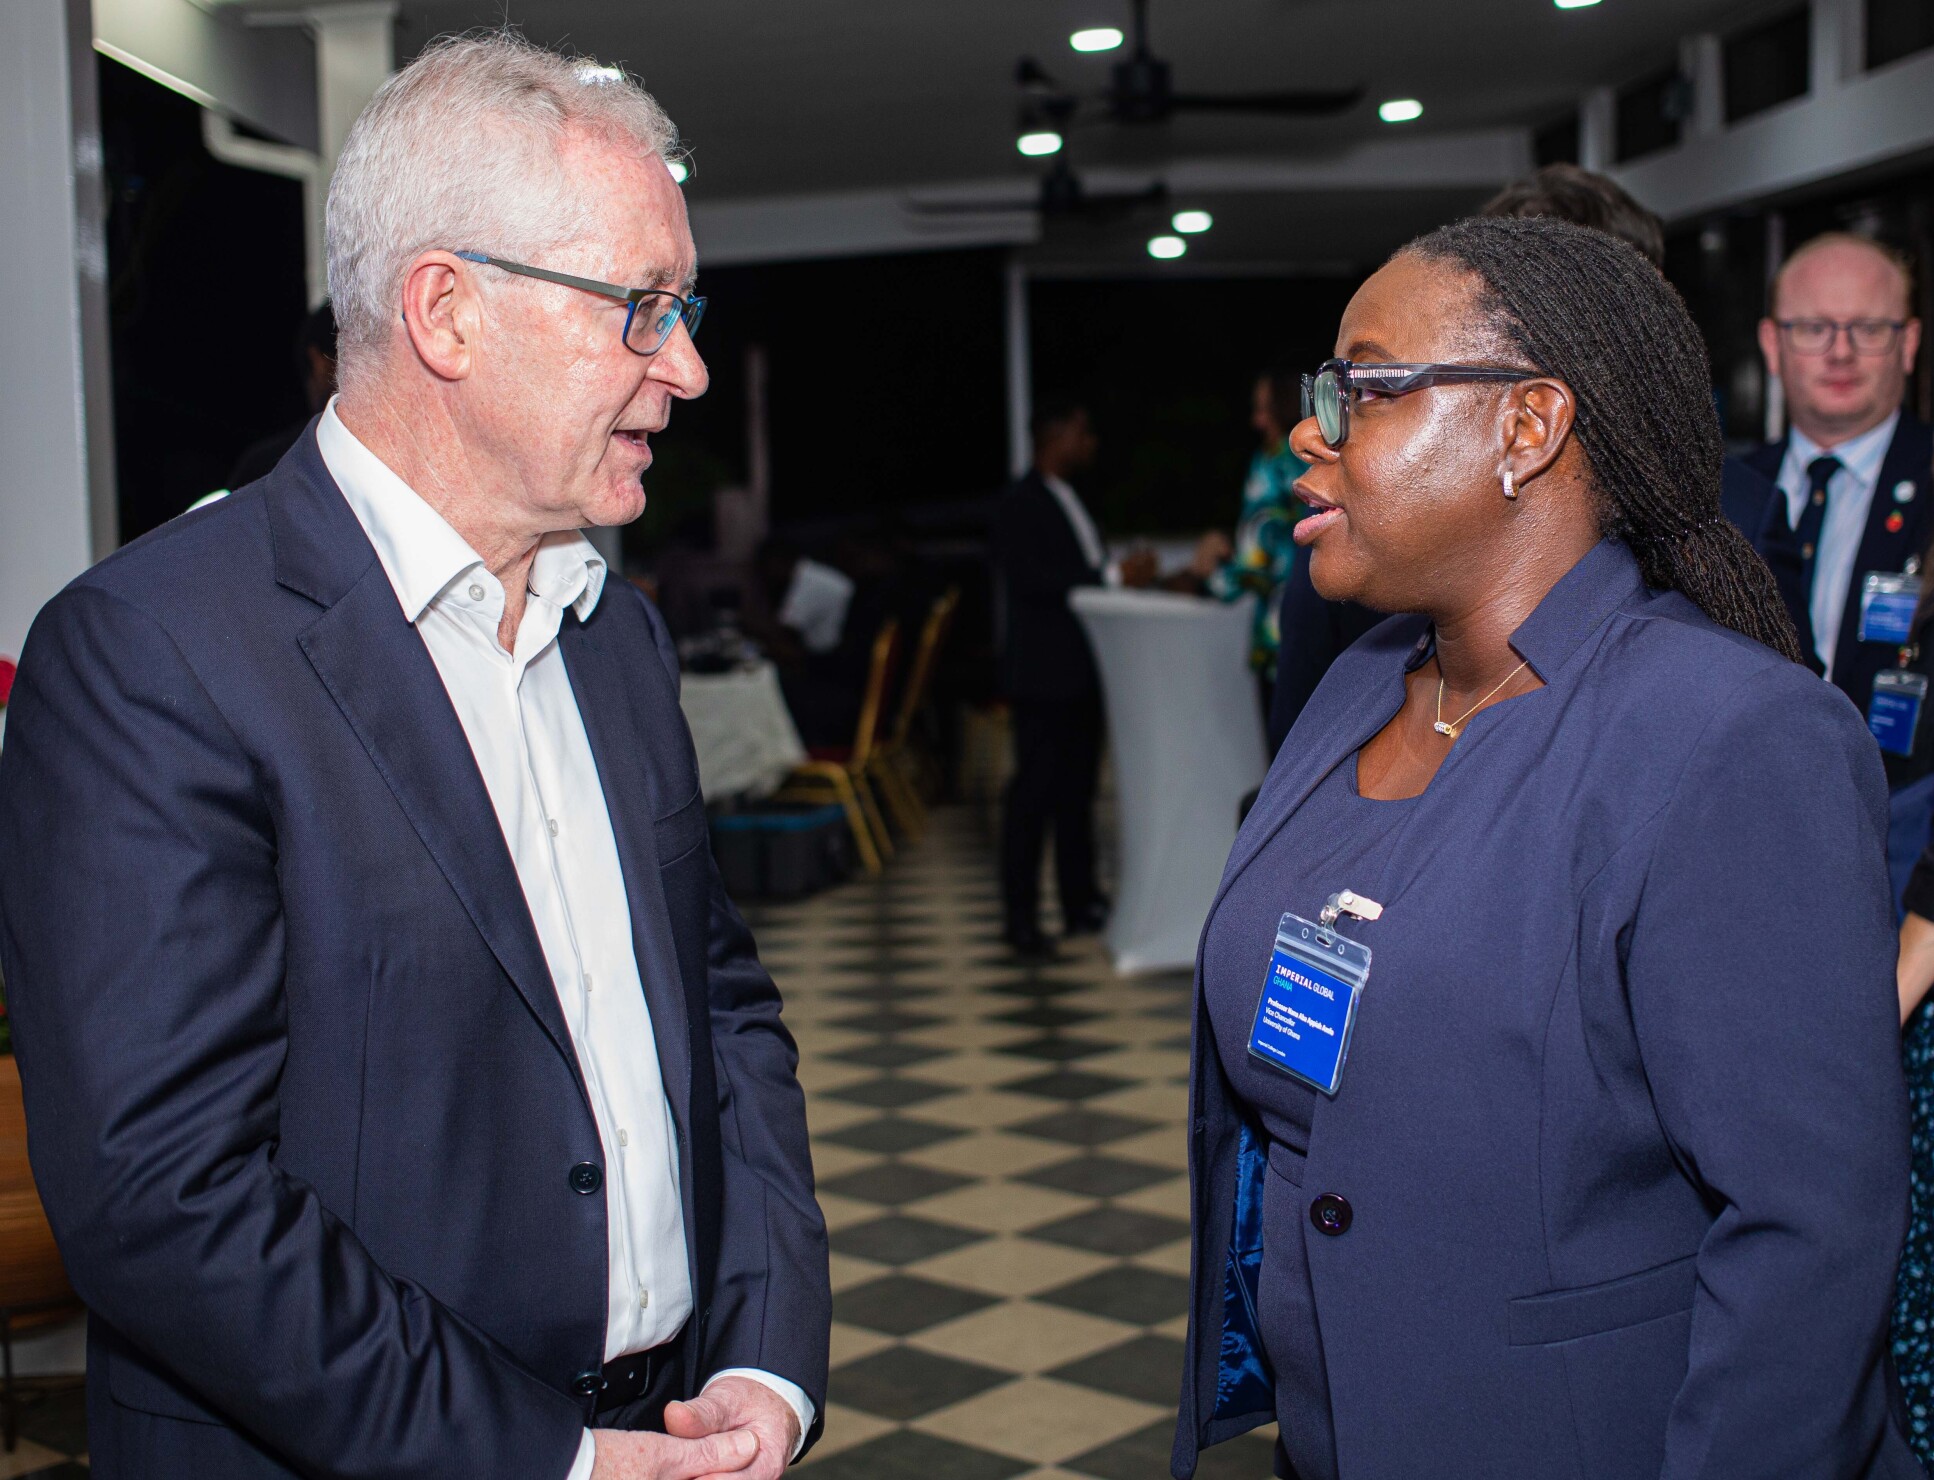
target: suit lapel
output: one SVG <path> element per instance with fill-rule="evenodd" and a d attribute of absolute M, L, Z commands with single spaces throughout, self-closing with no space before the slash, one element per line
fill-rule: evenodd
<path fill-rule="evenodd" d="M 1926 452 L 1915 458 L 1915 426 L 1903 416 L 1890 443 L 1875 484 L 1865 528 L 1852 574 L 1836 647 L 1834 673 L 1853 673 L 1862 645 L 1858 638 L 1863 582 L 1869 572 L 1902 572 L 1909 558 L 1923 555 L 1927 542 L 1928 472 Z M 1914 491 L 1905 502 L 1896 497 L 1896 489 L 1905 483 Z M 1897 513 L 1901 516 L 1899 529 L 1888 530 L 1888 520 Z"/>
<path fill-rule="evenodd" d="M 668 1098 L 684 1124 L 691 1088 L 691 1012 L 685 997 L 660 871 L 654 819 L 686 799 L 673 797 L 658 806 L 650 785 L 655 739 L 661 746 L 683 721 L 677 696 L 638 608 L 607 593 L 584 624 L 567 612 L 558 639 L 595 762 L 616 841 L 630 909 L 634 953 L 638 961 Z"/>
<path fill-rule="evenodd" d="M 318 454 L 313 423 L 275 472 L 266 503 L 279 583 L 324 609 L 297 641 L 394 796 L 400 808 L 541 1027 L 578 1078 L 577 1060 L 516 871 L 464 732 L 428 651 L 404 614 L 370 543 Z"/>

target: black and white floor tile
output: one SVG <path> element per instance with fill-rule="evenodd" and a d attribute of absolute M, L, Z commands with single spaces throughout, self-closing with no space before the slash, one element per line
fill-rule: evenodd
<path fill-rule="evenodd" d="M 747 910 L 799 1041 L 822 1202 L 831 1231 L 835 1326 L 827 1434 L 805 1465 L 811 1480 L 1157 1480 L 1167 1476 L 1184 1322 L 1188 1262 L 1185 1140 L 1188 1003 L 1187 977 L 1116 978 L 1097 940 L 1065 945 L 1059 962 L 1020 966 L 1000 944 L 995 864 L 982 821 L 968 810 L 936 811 L 927 838 L 902 852 L 880 881 L 859 881 L 800 903 Z M 0 1478 L 85 1476 L 81 1392 L 75 1383 L 27 1383 L 18 1449 L 0 1457 Z M 1206 1451 L 1202 1480 L 1263 1480 L 1272 1473 L 1273 1429 Z"/>
<path fill-rule="evenodd" d="M 1098 941 L 1065 944 L 1059 962 L 1024 967 L 1002 947 L 994 861 L 979 820 L 967 811 L 940 811 L 922 843 L 903 852 L 880 881 L 861 881 L 805 902 L 750 911 L 763 955 L 786 996 L 786 1018 L 799 1040 L 820 1193 L 831 1233 L 835 1321 L 827 1435 L 806 1463 L 815 1480 L 1156 1480 L 1167 1475 L 1184 1324 L 1188 1253 L 1185 1137 L 1188 1009 L 1187 977 L 1116 978 Z M 1203 1480 L 1270 1476 L 1273 1429 L 1205 1453 Z"/>

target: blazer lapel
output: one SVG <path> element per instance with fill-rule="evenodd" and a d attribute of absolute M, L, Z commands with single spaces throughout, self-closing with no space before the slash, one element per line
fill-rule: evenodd
<path fill-rule="evenodd" d="M 1908 558 L 1923 555 L 1927 542 L 1927 499 L 1923 497 L 1929 477 L 1924 452 L 1917 467 L 1913 458 L 1914 426 L 1903 416 L 1890 443 L 1874 487 L 1868 518 L 1851 578 L 1836 647 L 1834 673 L 1852 673 L 1862 647 L 1858 635 L 1864 578 L 1870 572 L 1896 573 L 1904 570 Z M 1906 502 L 1897 499 L 1894 491 L 1904 483 L 1913 490 Z M 1887 521 L 1898 513 L 1900 527 L 1890 530 Z"/>
<path fill-rule="evenodd" d="M 475 925 L 581 1086 L 577 1059 L 519 880 L 469 744 L 428 651 L 404 615 L 380 561 L 316 452 L 313 425 L 279 470 L 267 503 L 280 583 L 322 605 L 324 611 L 297 641 Z"/>
<path fill-rule="evenodd" d="M 681 977 L 659 866 L 654 820 L 689 799 L 676 797 L 654 799 L 651 784 L 655 740 L 661 748 L 683 723 L 677 693 L 658 657 L 655 642 L 636 608 L 606 593 L 586 624 L 567 614 L 558 639 L 598 772 L 616 841 L 630 909 L 634 953 L 638 961 L 668 1098 L 683 1123 L 691 1090 L 692 1020 Z"/>
<path fill-rule="evenodd" d="M 1391 651 L 1393 678 L 1387 684 L 1368 688 L 1349 699 L 1333 718 L 1322 711 L 1307 711 L 1281 749 L 1248 816 L 1243 823 L 1209 913 L 1211 919 L 1231 884 L 1335 767 L 1377 734 L 1400 709 L 1404 695 L 1403 654 L 1411 648 L 1401 643 Z"/>

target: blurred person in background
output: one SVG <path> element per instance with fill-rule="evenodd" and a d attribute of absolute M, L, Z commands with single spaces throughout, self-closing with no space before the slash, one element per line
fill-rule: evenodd
<path fill-rule="evenodd" d="M 1297 529 L 1318 591 L 1396 613 L 1336 662 L 1239 834 L 1200 947 L 1191 1095 L 1193 1296 L 1173 1473 L 1190 1476 L 1202 1447 L 1276 1420 L 1288 1473 L 1310 1480 L 1460 1480 L 1588 1474 L 1610 1480 L 1917 1478 L 1921 1472 L 1892 1418 L 1884 1340 L 1908 1198 L 1907 1123 L 1895 1021 L 1881 770 L 1859 717 L 1807 673 L 1772 575 L 1719 505 L 1723 448 L 1702 340 L 1678 296 L 1643 256 L 1608 235 L 1549 219 L 1470 219 L 1413 241 L 1355 294 L 1295 436 L 1310 513 Z"/>
<path fill-rule="evenodd" d="M 609 574 L 582 530 L 638 518 L 654 435 L 709 382 L 692 337 L 702 309 L 671 121 L 631 78 L 496 32 L 435 42 L 384 83 L 349 132 L 328 195 L 328 273 L 341 331 L 341 392 L 267 478 L 97 563 L 43 608 L 27 641 L 0 766 L 0 945 L 36 1182 L 87 1323 L 90 1472 L 107 1480 L 410 1476 L 422 1480 L 775 1480 L 822 1425 L 830 1320 L 826 1230 L 814 1197 L 802 1094 L 779 996 L 714 866 L 669 632 L 635 588 Z"/>
<path fill-rule="evenodd" d="M 1780 380 L 1790 424 L 1788 436 L 1753 453 L 1750 462 L 1778 484 L 1774 522 L 1762 544 L 1777 573 L 1808 662 L 1845 694 L 1862 714 L 1872 716 L 1877 675 L 1897 667 L 1909 634 L 1886 621 L 1889 604 L 1872 602 L 1876 589 L 1926 581 L 1923 564 L 1934 529 L 1933 433 L 1903 406 L 1907 383 L 1919 349 L 1921 325 L 1912 312 L 1912 273 L 1907 259 L 1877 241 L 1844 233 L 1829 233 L 1804 244 L 1785 261 L 1774 280 L 1758 338 L 1769 369 Z M 1882 748 L 1890 783 L 1889 869 L 1897 903 L 1934 824 L 1934 775 L 1914 775 L 1911 757 Z"/>
<path fill-rule="evenodd" d="M 1506 187 L 1482 207 L 1481 216 L 1558 219 L 1604 232 L 1628 243 L 1658 269 L 1664 262 L 1664 223 L 1609 177 L 1568 163 L 1548 165 Z M 1306 560 L 1293 567 L 1283 592 L 1279 625 L 1282 635 L 1269 728 L 1270 752 L 1278 749 L 1336 656 L 1375 625 L 1380 615 L 1347 604 L 1324 602 L 1309 583 Z M 1722 471 L 1721 512 L 1757 545 L 1770 520 L 1774 493 L 1770 478 L 1736 458 L 1726 457 Z"/>
<path fill-rule="evenodd" d="M 1012 712 L 1015 770 L 1003 798 L 1001 865 L 1005 941 L 1021 958 L 1052 958 L 1056 948 L 1040 926 L 1039 903 L 1043 849 L 1052 830 L 1059 901 L 1067 935 L 1099 931 L 1110 908 L 1097 883 L 1093 810 L 1104 736 L 1102 691 L 1095 655 L 1068 597 L 1078 588 L 1105 585 L 1148 587 L 1157 579 L 1156 557 L 1145 549 L 1111 562 L 1097 526 L 1071 481 L 1093 466 L 1098 443 L 1087 408 L 1071 400 L 1043 402 L 1032 419 L 1033 466 L 1002 495 L 995 517 L 991 551 L 1001 607 L 1001 669 Z"/>
<path fill-rule="evenodd" d="M 250 445 L 238 458 L 229 475 L 228 488 L 238 489 L 269 473 L 295 443 L 314 417 L 319 416 L 337 389 L 337 325 L 331 304 L 326 300 L 305 316 L 294 346 L 295 371 L 303 392 L 306 411 L 301 419 Z"/>
<path fill-rule="evenodd" d="M 1288 431 L 1300 418 L 1300 371 L 1276 365 L 1257 377 L 1252 394 L 1251 423 L 1260 443 L 1251 460 L 1234 540 L 1206 536 L 1198 546 L 1198 559 L 1213 554 L 1221 560 L 1203 581 L 1207 594 L 1227 603 L 1252 595 L 1256 600 L 1249 659 L 1262 685 L 1264 714 L 1269 711 L 1278 649 L 1281 592 L 1297 556 L 1292 531 L 1303 511 L 1292 486 L 1307 466 L 1288 447 Z"/>

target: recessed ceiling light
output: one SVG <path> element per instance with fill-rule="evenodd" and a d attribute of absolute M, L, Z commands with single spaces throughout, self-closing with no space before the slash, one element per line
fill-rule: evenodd
<path fill-rule="evenodd" d="M 1187 249 L 1187 244 L 1180 236 L 1164 235 L 1151 238 L 1147 244 L 1147 251 L 1151 257 L 1161 260 L 1169 260 L 1182 257 Z"/>
<path fill-rule="evenodd" d="M 1122 45 L 1124 38 L 1121 30 L 1111 27 L 1100 27 L 1080 30 L 1070 35 L 1070 46 L 1078 52 L 1098 52 L 1116 49 Z"/>
<path fill-rule="evenodd" d="M 1598 4 L 1601 0 L 1553 0 L 1558 9 L 1571 9 L 1586 8 Z"/>
<path fill-rule="evenodd" d="M 689 167 L 681 160 L 672 160 L 667 162 L 668 170 L 675 183 L 681 184 L 685 183 L 689 176 Z"/>
<path fill-rule="evenodd" d="M 1387 123 L 1399 123 L 1412 121 L 1420 117 L 1423 111 L 1422 103 L 1415 99 L 1393 99 L 1380 104 L 1378 111 L 1380 119 Z"/>
<path fill-rule="evenodd" d="M 1057 131 L 1037 131 L 1021 135 L 1017 141 L 1017 147 L 1020 153 L 1027 156 L 1042 156 L 1054 154 L 1063 147 L 1063 138 Z"/>
<path fill-rule="evenodd" d="M 1194 234 L 1205 232 L 1213 225 L 1213 218 L 1209 212 L 1201 210 L 1185 210 L 1173 214 L 1171 225 L 1177 233 Z"/>

